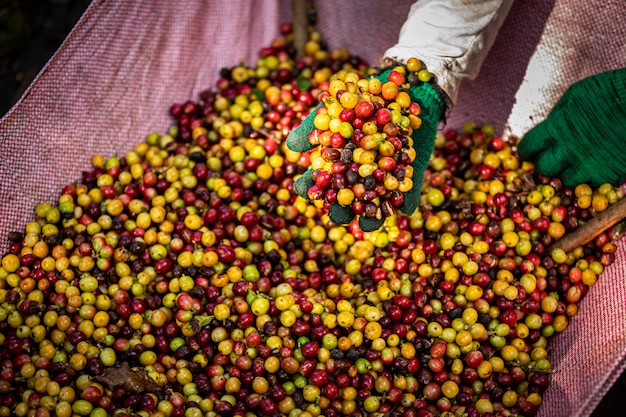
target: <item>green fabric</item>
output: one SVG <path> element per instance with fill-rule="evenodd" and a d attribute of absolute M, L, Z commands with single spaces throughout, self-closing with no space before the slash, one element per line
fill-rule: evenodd
<path fill-rule="evenodd" d="M 312 169 L 309 168 L 295 181 L 294 186 L 296 193 L 301 197 L 308 200 L 308 196 L 307 192 L 310 187 L 315 184 L 312 178 Z"/>
<path fill-rule="evenodd" d="M 417 86 L 411 86 L 408 92 L 412 100 L 421 106 L 421 112 L 422 126 L 414 131 L 412 136 L 417 156 L 413 163 L 413 188 L 405 194 L 404 204 L 399 209 L 407 215 L 411 215 L 418 207 L 424 175 L 433 151 L 438 124 L 443 115 L 445 108 L 443 99 L 431 84 L 424 83 Z M 291 131 L 287 139 L 287 145 L 290 150 L 297 152 L 305 152 L 313 148 L 308 139 L 309 134 L 314 128 L 313 120 L 317 106 L 303 121 L 299 127 Z M 329 217 L 336 224 L 348 224 L 354 219 L 355 213 L 348 207 L 344 207 L 334 203 L 329 210 Z M 307 190 L 313 184 L 310 169 L 294 182 L 296 193 L 303 198 L 308 199 Z M 359 218 L 359 226 L 364 231 L 373 231 L 379 229 L 384 224 L 384 219 L 367 218 L 363 216 Z M 388 80 L 389 69 L 376 76 L 383 83 Z"/>
<path fill-rule="evenodd" d="M 602 73 L 584 79 L 572 85 L 564 94 L 554 107 L 547 118 L 528 132 L 518 146 L 518 153 L 522 159 L 533 162 L 538 173 L 551 177 L 559 177 L 567 186 L 573 186 L 583 183 L 598 186 L 604 183 L 619 185 L 626 177 L 626 165 L 623 160 L 626 148 L 626 68 Z"/>
<path fill-rule="evenodd" d="M 315 129 L 314 124 L 314 119 L 317 109 L 324 105 L 320 102 L 301 123 L 298 127 L 290 132 L 287 138 L 287 147 L 294 152 L 306 152 L 310 150 L 315 146 L 309 142 L 308 135 Z"/>

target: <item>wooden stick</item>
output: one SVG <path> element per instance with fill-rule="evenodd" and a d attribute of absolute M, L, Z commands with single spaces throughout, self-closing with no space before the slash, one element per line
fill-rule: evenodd
<path fill-rule="evenodd" d="M 307 0 L 292 0 L 291 2 L 293 31 L 294 39 L 294 46 L 296 50 L 296 55 L 298 59 L 304 56 L 305 45 L 308 39 L 308 33 Z"/>
<path fill-rule="evenodd" d="M 554 248 L 560 248 L 567 252 L 572 250 L 591 241 L 606 230 L 620 221 L 626 218 L 626 199 L 622 199 L 608 208 L 604 211 L 591 219 L 571 233 L 566 235 L 551 245 L 547 251 L 548 255 Z"/>

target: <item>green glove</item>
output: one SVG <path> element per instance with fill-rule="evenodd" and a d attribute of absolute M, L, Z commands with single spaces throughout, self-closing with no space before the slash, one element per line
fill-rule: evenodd
<path fill-rule="evenodd" d="M 521 158 L 534 163 L 536 171 L 545 176 L 559 177 L 565 185 L 571 186 L 586 183 L 596 187 L 604 183 L 619 185 L 626 177 L 626 164 L 621 160 L 625 154 L 626 138 L 626 68 L 598 74 L 584 79 L 572 85 L 557 103 L 546 120 L 529 131 L 518 145 L 518 152 Z"/>
<path fill-rule="evenodd" d="M 412 162 L 413 170 L 413 188 L 404 194 L 404 203 L 399 209 L 406 214 L 411 215 L 418 206 L 425 172 L 432 154 L 439 120 L 443 117 L 445 104 L 443 99 L 434 86 L 428 83 L 423 83 L 409 88 L 408 92 L 411 100 L 419 104 L 421 109 L 422 126 L 414 131 L 412 136 L 416 153 L 416 159 Z M 290 150 L 297 152 L 305 152 L 310 150 L 315 146 L 310 144 L 308 136 L 315 129 L 313 122 L 317 108 L 304 119 L 298 128 L 291 131 L 287 139 L 287 145 Z M 329 209 L 329 217 L 335 224 L 348 224 L 354 219 L 355 214 L 350 207 L 337 204 L 332 204 Z M 311 177 L 312 170 L 309 168 L 294 184 L 296 192 L 299 196 L 308 200 L 307 191 L 314 183 Z M 371 217 L 359 216 L 359 226 L 364 231 L 373 231 L 379 229 L 385 220 Z M 383 84 L 388 81 L 389 69 L 376 76 Z"/>

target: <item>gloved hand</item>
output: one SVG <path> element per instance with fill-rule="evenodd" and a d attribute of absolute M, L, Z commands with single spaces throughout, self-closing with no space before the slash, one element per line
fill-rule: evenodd
<path fill-rule="evenodd" d="M 430 83 L 422 83 L 421 85 L 411 86 L 408 92 L 412 100 L 420 105 L 422 125 L 414 131 L 412 136 L 416 153 L 416 159 L 412 162 L 413 170 L 412 180 L 413 188 L 404 194 L 404 203 L 399 209 L 410 216 L 417 207 L 419 202 L 424 175 L 432 153 L 438 124 L 443 115 L 445 107 L 444 101 L 439 92 Z M 311 131 L 315 130 L 313 121 L 315 114 L 315 109 L 303 121 L 300 126 L 291 131 L 287 139 L 287 145 L 290 150 L 297 152 L 305 152 L 310 150 L 315 146 L 310 144 L 308 137 Z M 345 206 L 335 203 L 329 207 L 329 217 L 335 224 L 348 224 L 354 219 L 355 215 L 350 206 Z M 307 191 L 315 183 L 311 178 L 312 169 L 310 167 L 295 183 L 295 190 L 298 195 L 308 200 Z M 364 232 L 378 230 L 384 222 L 384 218 L 379 219 L 371 217 L 359 216 L 359 226 Z M 388 81 L 389 69 L 376 76 L 383 84 Z"/>
<path fill-rule="evenodd" d="M 521 158 L 534 163 L 536 171 L 543 175 L 560 178 L 567 186 L 573 186 L 583 183 L 598 186 L 604 183 L 619 185 L 626 177 L 626 165 L 623 160 L 626 146 L 626 68 L 598 74 L 584 79 L 572 85 L 564 94 L 552 110 L 547 119 L 530 130 L 518 145 L 518 152 Z"/>

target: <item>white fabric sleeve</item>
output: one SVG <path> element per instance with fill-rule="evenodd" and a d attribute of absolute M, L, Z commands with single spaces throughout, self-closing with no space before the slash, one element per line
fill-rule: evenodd
<path fill-rule="evenodd" d="M 479 71 L 514 0 L 419 0 L 412 5 L 407 19 L 401 29 L 397 43 L 385 52 L 383 58 L 404 62 L 411 57 L 419 58 L 436 77 L 438 86 L 447 94 L 452 105 L 456 102 L 459 86 L 462 80 L 475 78 Z"/>

